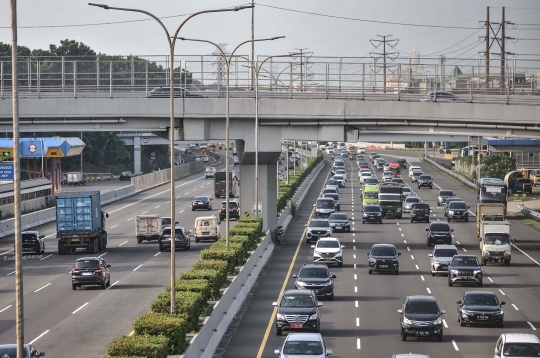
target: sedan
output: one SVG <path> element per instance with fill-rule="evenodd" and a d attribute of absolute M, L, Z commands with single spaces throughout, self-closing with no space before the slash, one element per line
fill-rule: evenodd
<path fill-rule="evenodd" d="M 403 179 L 401 178 L 394 178 L 390 180 L 392 181 L 390 182 L 395 183 L 401 186 L 402 187 L 403 187 L 405 183 Z"/>
<path fill-rule="evenodd" d="M 409 187 L 403 187 L 402 190 L 402 196 L 404 199 L 408 197 L 408 196 L 412 194 L 412 189 Z"/>
<path fill-rule="evenodd" d="M 445 189 L 441 189 L 439 192 L 438 197 L 438 206 L 440 206 L 444 204 L 448 198 L 450 198 L 454 196 L 454 194 L 452 190 Z"/>
<path fill-rule="evenodd" d="M 350 226 L 350 222 L 347 214 L 341 213 L 334 213 L 329 216 L 328 220 L 330 224 L 330 225 L 334 231 L 341 230 L 349 232 L 351 231 Z"/>
<path fill-rule="evenodd" d="M 436 102 L 467 103 L 471 101 L 468 99 L 461 98 L 454 94 L 450 92 L 437 90 L 438 91 L 432 91 L 428 92 L 420 97 L 420 102 Z"/>
<path fill-rule="evenodd" d="M 368 172 L 362 172 L 360 176 L 360 183 L 364 183 L 365 180 L 369 178 L 372 178 L 373 176 L 371 172 L 367 171 Z"/>
<path fill-rule="evenodd" d="M 483 291 L 471 291 L 464 294 L 461 300 L 457 301 L 457 319 L 461 326 L 473 324 L 491 324 L 503 326 L 504 314 L 502 307 L 505 303 L 504 301 L 500 301 L 494 293 Z"/>
<path fill-rule="evenodd" d="M 419 171 L 413 171 L 411 178 L 411 180 L 413 183 L 418 181 L 418 179 L 422 174 L 423 176 L 423 172 Z"/>
<path fill-rule="evenodd" d="M 281 358 L 294 357 L 301 357 L 308 356 L 312 358 L 323 358 L 332 355 L 332 351 L 326 348 L 323 338 L 320 333 L 289 333 L 286 338 L 281 349 L 277 349 L 273 352 Z"/>
<path fill-rule="evenodd" d="M 372 246 L 371 251 L 365 254 L 369 257 L 368 268 L 368 273 L 372 274 L 373 271 L 378 272 L 390 272 L 399 275 L 399 265 L 398 258 L 402 253 L 398 253 L 394 245 L 390 244 L 376 244 Z"/>
<path fill-rule="evenodd" d="M 365 205 L 363 209 L 363 214 L 362 223 L 368 222 L 369 223 L 373 222 L 377 223 L 382 224 L 382 211 L 380 206 L 375 204 L 373 205 Z"/>
<path fill-rule="evenodd" d="M 208 196 L 195 196 L 191 204 L 192 211 L 194 211 L 200 209 L 208 210 L 212 210 L 212 202 L 211 204 L 212 199 Z"/>
<path fill-rule="evenodd" d="M 394 177 L 394 173 L 391 171 L 385 171 L 384 173 L 383 171 L 382 179 L 383 183 L 387 182 L 391 182 L 391 181 Z"/>
<path fill-rule="evenodd" d="M 421 202 L 421 199 L 418 197 L 409 195 L 405 200 L 403 206 L 403 212 L 410 212 L 413 204 Z"/>

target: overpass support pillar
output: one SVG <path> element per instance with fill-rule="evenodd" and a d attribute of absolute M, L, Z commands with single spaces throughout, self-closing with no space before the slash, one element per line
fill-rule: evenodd
<path fill-rule="evenodd" d="M 139 136 L 135 136 L 133 137 L 134 143 L 134 173 L 137 173 L 141 172 L 141 137 Z"/>

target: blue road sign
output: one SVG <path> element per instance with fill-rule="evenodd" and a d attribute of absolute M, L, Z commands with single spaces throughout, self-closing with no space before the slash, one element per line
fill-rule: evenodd
<path fill-rule="evenodd" d="M 0 163 L 0 180 L 14 180 L 14 164 L 12 163 Z"/>

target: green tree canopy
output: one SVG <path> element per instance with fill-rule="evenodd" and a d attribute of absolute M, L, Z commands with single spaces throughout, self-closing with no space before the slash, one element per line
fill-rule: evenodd
<path fill-rule="evenodd" d="M 484 157 L 482 161 L 481 173 L 481 177 L 493 178 L 497 178 L 504 179 L 505 175 L 509 172 L 515 170 L 516 166 L 516 162 L 514 158 L 509 157 L 506 153 L 496 152 L 491 155 Z"/>

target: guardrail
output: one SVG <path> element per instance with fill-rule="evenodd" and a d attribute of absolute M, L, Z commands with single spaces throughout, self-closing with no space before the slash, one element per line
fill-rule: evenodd
<path fill-rule="evenodd" d="M 456 173 L 452 170 L 449 170 L 433 160 L 428 157 L 430 156 L 424 156 L 424 161 L 426 161 L 434 165 L 440 170 L 453 177 L 462 183 L 472 188 L 476 188 L 476 184 L 472 182 L 466 178 L 461 175 Z"/>
<path fill-rule="evenodd" d="M 518 204 L 518 208 L 522 213 L 528 217 L 533 219 L 537 221 L 540 221 L 540 212 L 536 211 L 526 207 L 524 204 Z"/>

